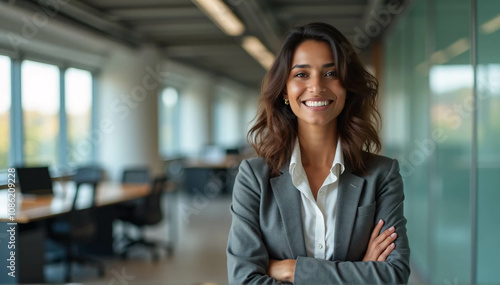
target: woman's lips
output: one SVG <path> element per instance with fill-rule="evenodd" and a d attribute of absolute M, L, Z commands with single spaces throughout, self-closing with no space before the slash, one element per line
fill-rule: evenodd
<path fill-rule="evenodd" d="M 333 100 L 307 100 L 302 102 L 302 104 L 307 108 L 315 111 L 319 111 L 327 109 L 331 104 L 332 104 Z"/>

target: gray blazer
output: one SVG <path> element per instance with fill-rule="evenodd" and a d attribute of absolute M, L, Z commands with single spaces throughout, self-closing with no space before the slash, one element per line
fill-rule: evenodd
<path fill-rule="evenodd" d="M 307 257 L 302 224 L 300 194 L 293 184 L 287 165 L 282 166 L 279 176 L 269 179 L 269 169 L 263 158 L 253 158 L 242 162 L 235 182 L 231 207 L 232 225 L 229 234 L 227 250 L 227 261 L 229 284 L 282 284 L 266 274 L 269 264 L 269 259 L 296 259 L 296 265 L 294 279 L 295 284 L 398 284 L 407 283 L 410 273 L 409 260 L 410 252 L 406 229 L 406 220 L 403 213 L 403 185 L 397 161 L 383 156 L 376 155 L 368 164 L 367 174 L 360 176 L 353 174 L 350 166 L 346 162 L 346 168 L 339 178 L 337 216 L 335 233 L 334 260 L 325 260 Z M 373 228 L 379 219 L 385 220 L 383 230 L 395 225 L 398 236 L 395 242 L 396 246 L 385 262 L 362 262 Z"/>

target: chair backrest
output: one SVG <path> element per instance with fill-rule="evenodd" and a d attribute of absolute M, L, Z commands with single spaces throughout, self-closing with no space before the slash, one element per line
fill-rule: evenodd
<path fill-rule="evenodd" d="M 140 220 L 142 220 L 145 225 L 151 225 L 156 224 L 163 219 L 163 212 L 161 206 L 161 196 L 165 187 L 167 179 L 165 176 L 161 176 L 155 178 L 152 183 L 150 192 L 147 197 L 144 198 L 139 208 L 135 212 L 136 215 L 140 215 Z"/>
<path fill-rule="evenodd" d="M 80 186 L 84 184 L 89 184 L 92 188 L 91 208 L 95 206 L 96 194 L 97 185 L 101 179 L 102 175 L 102 172 L 100 168 L 96 166 L 84 166 L 86 167 L 81 167 L 77 169 L 75 174 L 73 176 L 73 181 L 75 182 L 76 186 L 75 194 L 72 205 L 72 211 L 74 211 L 76 207 L 76 202 L 79 194 Z"/>
<path fill-rule="evenodd" d="M 71 211 L 69 217 L 70 234 L 73 240 L 79 240 L 81 241 L 90 240 L 94 237 L 96 230 L 96 222 L 95 211 L 97 186 L 101 178 L 101 168 L 94 166 L 89 166 L 83 167 L 77 169 L 73 179 L 76 185 L 75 194 L 72 203 Z M 76 206 L 78 198 L 81 192 L 81 186 L 86 184 L 91 186 L 91 202 L 88 208 L 77 210 Z"/>
<path fill-rule="evenodd" d="M 137 167 L 135 168 L 129 168 L 124 170 L 123 172 L 122 179 L 122 183 L 147 183 L 150 181 L 150 177 L 149 170 L 147 167 Z"/>

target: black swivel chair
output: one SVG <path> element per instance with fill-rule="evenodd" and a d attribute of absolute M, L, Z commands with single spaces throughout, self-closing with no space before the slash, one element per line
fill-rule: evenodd
<path fill-rule="evenodd" d="M 151 251 L 153 261 L 157 261 L 159 257 L 157 250 L 158 248 L 162 248 L 166 250 L 167 255 L 171 256 L 172 250 L 170 243 L 164 244 L 147 241 L 144 237 L 143 231 L 145 226 L 154 225 L 160 223 L 163 219 L 163 213 L 161 205 L 161 197 L 167 180 L 165 176 L 154 178 L 151 188 L 150 193 L 136 205 L 128 208 L 126 212 L 119 219 L 139 227 L 139 239 L 134 239 L 127 235 L 124 235 L 125 245 L 120 254 L 122 258 L 126 258 L 128 253 L 133 247 L 141 245 L 145 247 Z"/>
<path fill-rule="evenodd" d="M 123 171 L 122 179 L 122 183 L 148 183 L 150 180 L 150 176 L 149 169 L 146 167 L 137 167 L 133 168 L 128 168 Z"/>
<path fill-rule="evenodd" d="M 97 185 L 101 179 L 101 170 L 97 167 L 90 166 L 77 169 L 76 174 L 72 177 L 76 185 L 75 195 L 72 200 L 71 209 L 67 217 L 60 218 L 55 220 L 49 225 L 48 234 L 52 239 L 64 246 L 65 250 L 65 258 L 60 257 L 50 262 L 55 262 L 66 261 L 66 267 L 65 282 L 71 282 L 71 266 L 74 261 L 80 264 L 90 264 L 97 267 L 99 276 L 104 276 L 104 265 L 99 261 L 92 258 L 77 254 L 74 247 L 77 245 L 88 243 L 94 239 L 96 233 L 95 200 Z M 81 188 L 85 184 L 91 185 L 91 198 L 90 207 L 83 209 L 77 209 L 77 203 Z"/>

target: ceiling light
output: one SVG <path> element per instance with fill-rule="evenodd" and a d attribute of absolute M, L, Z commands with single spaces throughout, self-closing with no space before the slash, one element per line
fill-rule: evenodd
<path fill-rule="evenodd" d="M 495 32 L 500 29 L 500 14 L 495 17 L 487 22 L 481 25 L 481 31 L 486 34 L 490 34 Z"/>
<path fill-rule="evenodd" d="M 260 41 L 259 39 L 254 36 L 246 36 L 242 42 L 242 47 L 254 58 L 267 70 L 270 68 L 274 61 L 275 57 Z"/>
<path fill-rule="evenodd" d="M 470 49 L 470 45 L 468 39 L 464 37 L 458 40 L 446 48 L 446 53 L 451 56 L 449 57 L 451 58 L 455 57 L 469 50 Z"/>
<path fill-rule="evenodd" d="M 245 29 L 245 26 L 231 10 L 231 9 L 220 0 L 191 0 L 201 9 L 228 35 L 233 36 L 237 36 L 242 35 Z"/>

